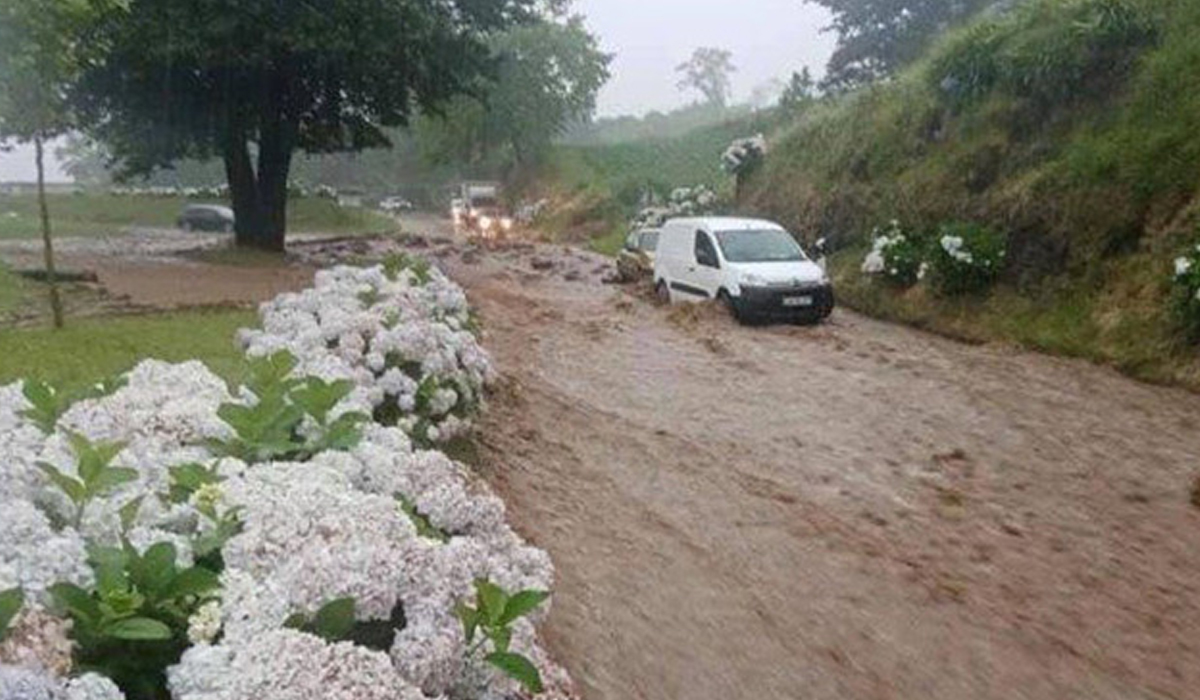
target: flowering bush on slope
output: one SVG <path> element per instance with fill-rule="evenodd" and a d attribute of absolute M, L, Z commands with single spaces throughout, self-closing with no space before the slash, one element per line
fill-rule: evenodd
<path fill-rule="evenodd" d="M 1173 278 L 1174 298 L 1173 310 L 1186 338 L 1191 342 L 1200 341 L 1200 245 L 1197 245 L 1185 255 L 1178 257 L 1174 263 L 1174 274 Z"/>
<path fill-rule="evenodd" d="M 298 373 L 330 380 L 350 380 L 357 387 L 346 409 L 364 411 L 383 423 L 402 427 L 419 445 L 439 444 L 463 432 L 482 401 L 482 390 L 491 373 L 489 358 L 471 331 L 472 323 L 464 292 L 439 271 L 420 262 L 398 258 L 382 266 L 368 268 L 340 267 L 317 274 L 315 287 L 299 294 L 285 294 L 261 307 L 262 330 L 245 330 L 239 335 L 250 356 L 264 356 L 284 349 L 299 359 Z"/>
<path fill-rule="evenodd" d="M 927 264 L 923 262 L 923 247 L 913 234 L 905 231 L 897 220 L 892 220 L 886 227 L 874 229 L 873 238 L 873 248 L 866 257 L 861 269 L 865 274 L 880 275 L 893 284 L 903 287 L 910 287 L 925 277 Z"/>
<path fill-rule="evenodd" d="M 990 288 L 998 276 L 1006 253 L 1004 237 L 985 227 L 974 224 L 947 224 L 939 230 L 938 244 L 933 250 L 930 262 L 932 285 L 937 292 L 945 296 L 954 296 L 980 293 Z"/>
<path fill-rule="evenodd" d="M 11 619 L 0 609 L 0 697 L 100 700 L 171 697 L 177 700 L 220 700 L 304 698 L 505 698 L 546 688 L 538 697 L 570 697 L 570 681 L 541 650 L 534 630 L 554 574 L 546 553 L 526 545 L 507 525 L 503 503 L 442 453 L 418 449 L 404 428 L 357 420 L 336 440 L 322 440 L 323 430 L 369 402 L 379 382 L 359 373 L 350 387 L 306 378 L 307 368 L 357 369 L 314 354 L 298 359 L 277 353 L 251 359 L 248 385 L 233 392 L 199 363 L 142 362 L 109 396 L 86 399 L 60 412 L 37 409 L 45 395 L 22 383 L 0 388 L 0 445 L 9 459 L 0 462 L 0 601 L 19 602 Z M 411 324 L 432 335 L 427 345 L 408 345 L 406 359 L 422 367 L 422 379 L 479 391 L 488 369 L 475 341 L 426 329 L 429 324 L 465 325 L 468 319 L 461 291 L 435 273 L 376 269 L 333 272 L 328 311 L 320 303 L 298 316 L 310 331 L 341 318 L 340 341 L 379 303 L 392 332 Z M 348 307 L 339 285 L 349 279 L 380 296 L 369 307 Z M 488 591 L 488 636 L 480 638 L 464 604 Z M 83 662 L 109 676 L 78 675 Z M 270 343 L 258 335 L 262 356 Z M 274 333 L 286 330 L 276 317 Z"/>

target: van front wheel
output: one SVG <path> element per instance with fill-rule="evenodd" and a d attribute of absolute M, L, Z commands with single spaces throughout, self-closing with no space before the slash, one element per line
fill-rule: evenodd
<path fill-rule="evenodd" d="M 724 308 L 728 311 L 732 318 L 740 323 L 745 323 L 745 318 L 730 295 L 726 290 L 723 289 L 718 292 L 718 300 Z"/>
<path fill-rule="evenodd" d="M 659 304 L 664 305 L 669 305 L 671 302 L 670 292 L 666 282 L 661 280 L 660 279 L 655 288 L 655 297 Z"/>

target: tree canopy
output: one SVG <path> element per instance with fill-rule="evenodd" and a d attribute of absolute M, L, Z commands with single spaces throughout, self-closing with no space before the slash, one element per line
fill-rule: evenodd
<path fill-rule="evenodd" d="M 696 49 L 689 60 L 677 66 L 676 72 L 682 74 L 678 87 L 682 90 L 698 90 L 709 104 L 722 107 L 727 104 L 731 91 L 731 75 L 737 70 L 732 61 L 732 52 L 717 48 L 704 47 Z"/>
<path fill-rule="evenodd" d="M 831 89 L 845 89 L 891 75 L 898 68 L 917 58 L 926 47 L 931 39 L 947 29 L 968 19 L 998 0 L 804 0 L 824 7 L 833 14 L 833 24 L 829 29 L 837 33 L 839 42 L 829 62 L 824 86 Z"/>
<path fill-rule="evenodd" d="M 595 37 L 588 32 L 579 16 L 555 16 L 551 12 L 538 20 L 495 35 L 488 44 L 497 61 L 495 77 L 480 97 L 459 97 L 445 119 L 423 119 L 417 131 L 425 154 L 436 162 L 477 163 L 505 148 L 518 166 L 530 164 L 539 158 L 555 137 L 561 135 L 568 126 L 590 118 L 595 109 L 597 93 L 608 79 L 611 56 L 601 51 Z"/>
<path fill-rule="evenodd" d="M 237 218 L 238 244 L 278 250 L 284 246 L 287 187 L 293 152 L 335 153 L 389 145 L 387 128 L 407 125 L 415 110 L 435 112 L 457 95 L 477 93 L 496 67 L 489 45 L 492 35 L 535 18 L 532 0 L 255 0 L 128 0 L 129 12 L 104 14 L 83 39 L 107 47 L 103 54 L 86 66 L 74 98 L 91 131 L 107 145 L 122 175 L 146 174 L 182 159 L 223 159 Z"/>

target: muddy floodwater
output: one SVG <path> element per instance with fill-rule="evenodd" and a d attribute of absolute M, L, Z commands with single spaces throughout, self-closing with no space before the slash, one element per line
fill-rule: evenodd
<path fill-rule="evenodd" d="M 443 251 L 443 262 L 479 306 L 503 380 L 482 426 L 483 460 L 523 532 L 552 554 L 560 576 L 549 630 L 551 646 L 593 700 L 920 698 L 924 700 L 1198 698 L 1200 689 L 1200 511 L 1188 501 L 1200 468 L 1200 396 L 1137 383 L 1104 368 L 1002 348 L 972 347 L 842 311 L 824 326 L 742 328 L 714 309 L 664 309 L 598 278 L 603 261 L 575 251 L 547 248 L 467 256 Z"/>

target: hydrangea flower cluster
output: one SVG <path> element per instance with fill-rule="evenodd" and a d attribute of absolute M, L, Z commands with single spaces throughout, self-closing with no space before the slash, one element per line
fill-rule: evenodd
<path fill-rule="evenodd" d="M 916 237 L 905 231 L 898 220 L 893 220 L 884 227 L 876 228 L 873 234 L 873 246 L 863 262 L 862 268 L 863 274 L 880 275 L 890 282 L 902 287 L 912 286 L 925 277 L 929 265 L 923 260 L 924 254 L 923 248 Z"/>
<path fill-rule="evenodd" d="M 752 137 L 735 140 L 722 154 L 721 162 L 725 171 L 736 175 L 748 171 L 761 163 L 767 153 L 767 143 L 765 138 L 761 133 Z"/>
<path fill-rule="evenodd" d="M 81 401 L 62 414 L 48 435 L 35 422 L 20 384 L 0 388 L 0 442 L 8 457 L 0 466 L 0 591 L 21 588 L 26 602 L 0 648 L 0 697 L 64 700 L 122 700 L 121 691 L 107 678 L 93 674 L 73 677 L 72 653 L 83 641 L 72 638 L 71 621 L 50 612 L 54 584 L 69 583 L 88 591 L 99 584 L 88 559 L 92 547 L 129 545 L 149 560 L 153 544 L 172 543 L 183 567 L 209 560 L 200 544 L 223 521 L 237 523 L 219 547 L 219 587 L 205 604 L 196 604 L 178 635 L 187 639 L 177 663 L 166 669 L 168 689 L 175 700 L 239 700 L 245 698 L 496 699 L 514 697 L 522 690 L 516 682 L 471 653 L 455 607 L 470 598 L 477 580 L 487 580 L 509 591 L 550 589 L 554 571 L 546 553 L 528 545 L 508 526 L 503 502 L 463 467 L 436 450 L 422 450 L 404 426 L 364 423 L 358 442 L 296 462 L 249 463 L 217 452 L 216 442 L 232 439 L 232 430 L 217 413 L 224 404 L 250 405 L 259 400 L 244 389 L 235 393 L 202 365 L 145 361 L 126 375 L 124 386 L 107 396 Z M 264 308 L 264 332 L 242 334 L 251 354 L 286 347 L 302 360 L 297 372 L 355 380 L 357 388 L 341 411 L 422 392 L 413 414 L 441 425 L 467 401 L 476 401 L 489 371 L 487 359 L 466 327 L 469 318 L 462 291 L 432 269 L 423 281 L 411 267 L 391 277 L 384 268 L 340 268 L 320 275 L 316 290 L 278 300 Z M 41 463 L 69 478 L 85 479 L 97 466 L 82 464 L 73 435 L 110 448 L 124 477 L 96 493 L 81 515 Z M 382 645 L 326 639 L 291 623 L 344 598 L 353 600 L 356 625 L 385 625 Z M 545 684 L 544 698 L 574 698 L 570 680 L 540 648 L 535 627 L 545 607 L 511 625 L 511 650 L 533 661 Z M 180 495 L 182 465 L 198 465 L 206 480 Z M 391 370 L 409 374 L 403 387 L 387 385 Z M 391 365 L 370 359 L 375 353 L 403 358 Z"/>
<path fill-rule="evenodd" d="M 944 296 L 955 296 L 985 292 L 999 276 L 1006 253 L 1006 241 L 1003 236 L 984 226 L 970 223 L 951 223 L 943 225 L 931 236 L 918 236 L 905 229 L 898 220 L 892 220 L 886 227 L 874 229 L 872 250 L 866 255 L 861 268 L 863 274 L 875 276 L 902 287 L 909 287 L 928 278 L 934 291 Z"/>
<path fill-rule="evenodd" d="M 299 294 L 285 294 L 261 307 L 262 330 L 243 330 L 239 336 L 249 355 L 260 356 L 286 350 L 299 359 L 297 374 L 352 381 L 358 388 L 341 409 L 362 411 L 389 425 L 399 425 L 422 446 L 446 442 L 469 428 L 471 416 L 482 404 L 484 387 L 492 373 L 489 359 L 471 330 L 472 321 L 464 292 L 437 269 L 406 260 L 404 264 L 366 268 L 340 267 L 318 273 L 315 287 Z"/>
<path fill-rule="evenodd" d="M 699 185 L 694 187 L 680 187 L 672 190 L 665 205 L 646 207 L 635 216 L 631 223 L 632 229 L 661 227 L 670 218 L 701 215 L 712 212 L 718 203 L 718 196 L 706 185 Z"/>
<path fill-rule="evenodd" d="M 1175 258 L 1173 282 L 1174 296 L 1173 310 L 1177 321 L 1181 327 L 1186 338 L 1191 342 L 1200 341 L 1200 243 L 1191 248 L 1186 255 Z"/>

